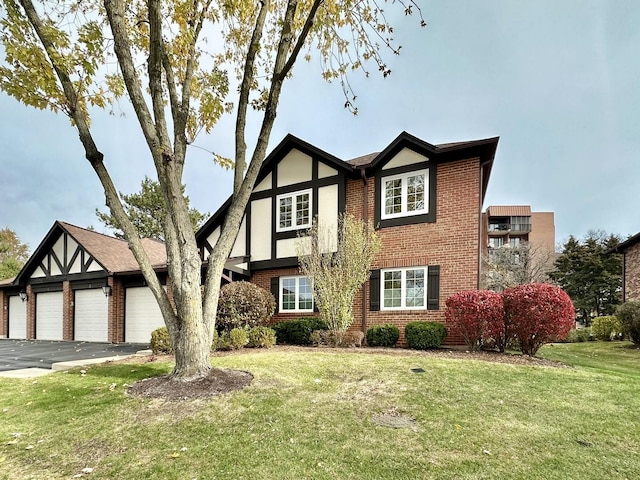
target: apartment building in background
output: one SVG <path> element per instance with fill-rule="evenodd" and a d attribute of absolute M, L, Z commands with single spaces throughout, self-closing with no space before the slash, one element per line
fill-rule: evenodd
<path fill-rule="evenodd" d="M 510 206 L 489 206 L 482 215 L 481 244 L 484 251 L 483 257 L 486 261 L 482 263 L 484 269 L 491 268 L 496 262 L 504 264 L 506 258 L 510 258 L 518 280 L 506 281 L 507 286 L 511 283 L 527 283 L 531 281 L 546 281 L 546 273 L 552 269 L 556 257 L 555 252 L 555 233 L 554 212 L 533 212 L 530 205 L 512 205 Z"/>

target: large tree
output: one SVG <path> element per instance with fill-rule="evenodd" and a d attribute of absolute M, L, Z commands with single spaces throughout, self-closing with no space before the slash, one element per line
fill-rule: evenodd
<path fill-rule="evenodd" d="M 562 253 L 556 261 L 553 270 L 548 275 L 570 295 L 579 318 L 588 326 L 592 316 L 597 316 L 613 314 L 617 305 L 621 302 L 622 292 L 622 276 L 623 272 L 622 255 L 616 254 L 609 254 L 608 251 L 618 246 L 621 240 L 619 236 L 607 233 L 601 230 L 590 230 L 582 241 L 572 236 L 564 243 Z"/>
<path fill-rule="evenodd" d="M 28 259 L 29 253 L 27 245 L 21 242 L 15 231 L 8 228 L 4 228 L 0 230 L 0 279 L 12 278 L 17 275 L 24 264 Z"/>
<path fill-rule="evenodd" d="M 385 77 L 390 72 L 381 55 L 381 45 L 398 52 L 392 38 L 392 29 L 378 0 L 230 0 L 218 3 L 211 0 L 60 0 L 56 2 L 25 0 L 0 0 L 0 39 L 4 45 L 5 62 L 0 68 L 0 88 L 26 105 L 66 113 L 76 129 L 87 158 L 103 186 L 107 206 L 121 228 L 153 294 L 158 301 L 176 353 L 175 377 L 187 379 L 205 375 L 210 368 L 209 349 L 213 333 L 222 271 L 238 231 L 245 207 L 267 150 L 283 85 L 303 48 L 309 57 L 315 50 L 322 60 L 324 78 L 340 80 L 346 95 L 350 94 L 347 72 L 364 68 L 365 60 L 371 60 Z M 167 207 L 167 218 L 163 221 L 174 306 L 163 289 L 142 246 L 137 229 L 126 214 L 91 129 L 90 114 L 92 107 L 106 107 L 125 94 L 130 101 L 146 142 Z M 226 70 L 236 72 L 237 84 L 233 194 L 219 238 L 209 259 L 203 298 L 201 291 L 201 262 L 182 188 L 182 178 L 189 145 L 200 131 L 209 132 L 228 108 L 229 79 Z M 259 112 L 258 131 L 249 150 L 246 129 L 250 105 Z M 398 1 L 407 14 L 419 9 L 413 0 Z"/>
<path fill-rule="evenodd" d="M 158 182 L 145 177 L 141 184 L 140 192 L 129 194 L 120 194 L 126 213 L 142 238 L 152 238 L 157 240 L 164 241 L 164 221 L 167 217 L 167 207 Z M 125 238 L 124 234 L 115 217 L 107 212 L 102 212 L 96 209 L 96 216 L 105 226 L 114 230 L 114 235 L 119 238 Z M 189 208 L 189 215 L 194 231 L 200 227 L 208 214 L 204 214 L 193 208 Z M 189 198 L 185 195 L 185 201 L 189 207 Z M 183 185 L 182 190 L 183 195 L 185 189 Z"/>

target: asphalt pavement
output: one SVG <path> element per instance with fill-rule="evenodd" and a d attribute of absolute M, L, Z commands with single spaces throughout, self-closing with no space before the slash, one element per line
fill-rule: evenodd
<path fill-rule="evenodd" d="M 0 339 L 0 372 L 32 368 L 49 369 L 53 363 L 75 361 L 91 360 L 95 359 L 119 356 L 128 356 L 149 347 L 144 344 L 137 344 L 125 343 L 117 344 L 86 342 L 30 340 Z"/>

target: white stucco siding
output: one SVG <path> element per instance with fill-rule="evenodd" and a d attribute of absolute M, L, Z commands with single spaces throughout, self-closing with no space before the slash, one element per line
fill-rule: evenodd
<path fill-rule="evenodd" d="M 337 251 L 338 208 L 338 185 L 329 185 L 318 189 L 318 218 L 320 231 L 324 234 L 322 243 L 324 252 Z"/>
<path fill-rule="evenodd" d="M 313 163 L 311 157 L 299 151 L 294 149 L 279 162 L 277 169 L 277 187 L 292 185 L 312 180 L 312 169 Z"/>
<path fill-rule="evenodd" d="M 311 245 L 309 237 L 298 238 L 283 239 L 276 242 L 276 252 L 277 258 L 284 258 L 297 257 L 297 251 L 296 247 L 299 241 L 301 243 L 302 249 L 302 253 L 306 253 L 311 251 Z"/>
<path fill-rule="evenodd" d="M 323 178 L 330 177 L 334 176 L 338 174 L 337 170 L 321 162 L 319 162 L 318 167 L 318 178 Z"/>
<path fill-rule="evenodd" d="M 64 256 L 65 251 L 64 244 L 64 235 L 63 235 L 58 238 L 52 249 L 53 252 L 60 262 L 61 264 L 64 263 L 65 259 L 65 254 Z M 52 261 L 52 268 L 53 266 L 53 258 Z"/>
<path fill-rule="evenodd" d="M 37 267 L 34 271 L 34 272 L 31 276 L 31 278 L 41 278 L 46 276 L 46 275 L 43 270 L 39 267 Z"/>
<path fill-rule="evenodd" d="M 246 215 L 242 220 L 239 229 L 235 242 L 230 253 L 230 257 L 235 257 L 242 256 L 246 255 Z"/>
<path fill-rule="evenodd" d="M 411 150 L 407 148 L 404 148 L 392 159 L 382 168 L 383 170 L 398 167 L 410 165 L 423 162 L 428 161 L 428 157 L 426 157 Z"/>
<path fill-rule="evenodd" d="M 213 248 L 217 242 L 220 236 L 221 227 L 219 225 L 207 238 L 207 243 Z M 204 254 L 204 260 L 205 260 L 210 256 L 209 252 L 205 247 Z"/>
<path fill-rule="evenodd" d="M 69 269 L 69 273 L 81 273 L 82 271 L 82 254 L 81 256 L 80 252 Z M 69 259 L 71 258 L 70 256 Z"/>
<path fill-rule="evenodd" d="M 270 172 L 265 178 L 254 187 L 253 192 L 259 192 L 269 190 L 272 188 L 272 175 Z"/>
<path fill-rule="evenodd" d="M 251 202 L 251 219 L 250 224 L 251 232 L 250 249 L 251 261 L 271 260 L 272 228 L 271 222 L 272 216 L 272 198 L 258 199 Z"/>

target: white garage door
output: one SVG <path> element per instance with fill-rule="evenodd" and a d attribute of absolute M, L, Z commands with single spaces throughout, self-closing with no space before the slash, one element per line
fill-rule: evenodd
<path fill-rule="evenodd" d="M 152 331 L 165 325 L 160 309 L 152 292 L 148 287 L 133 287 L 126 289 L 125 310 L 125 342 L 136 343 L 149 343 Z"/>
<path fill-rule="evenodd" d="M 74 340 L 80 341 L 99 342 L 108 342 L 108 297 L 106 297 L 101 289 L 89 289 L 85 290 L 76 290 L 74 294 L 75 300 L 74 323 Z"/>
<path fill-rule="evenodd" d="M 26 302 L 24 302 L 17 296 L 11 296 L 9 299 L 9 328 L 8 337 L 14 339 L 26 339 L 27 335 L 27 315 Z"/>
<path fill-rule="evenodd" d="M 63 297 L 62 292 L 46 292 L 36 294 L 36 338 L 47 340 L 63 340 Z"/>

